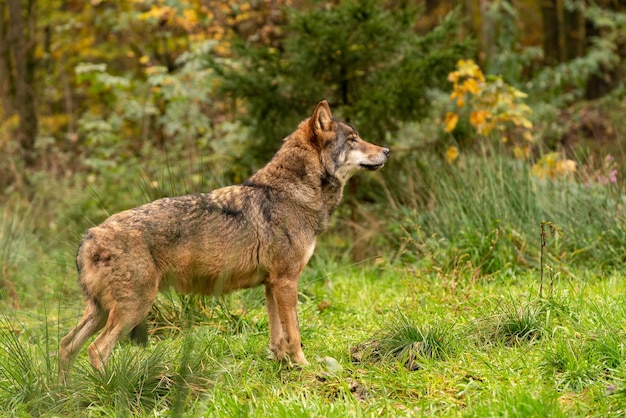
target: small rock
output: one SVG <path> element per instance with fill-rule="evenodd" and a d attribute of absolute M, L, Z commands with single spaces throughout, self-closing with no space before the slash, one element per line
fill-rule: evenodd
<path fill-rule="evenodd" d="M 342 372 L 343 368 L 335 358 L 328 356 L 326 356 L 318 360 L 323 363 L 324 363 L 329 372 L 333 373 L 337 373 Z"/>

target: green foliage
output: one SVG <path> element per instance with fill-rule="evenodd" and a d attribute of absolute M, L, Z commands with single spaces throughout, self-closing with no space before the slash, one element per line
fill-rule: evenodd
<path fill-rule="evenodd" d="M 9 314 L 3 310 L 0 328 L 0 410 L 10 416 L 147 416 L 177 414 L 188 416 L 302 416 L 316 414 L 327 416 L 377 416 L 389 413 L 479 416 L 517 414 L 557 416 L 618 415 L 623 411 L 624 354 L 626 337 L 622 325 L 626 317 L 623 274 L 599 275 L 586 268 L 577 268 L 568 284 L 558 282 L 550 299 L 536 300 L 538 271 L 530 268 L 526 275 L 513 276 L 508 272 L 493 272 L 490 280 L 472 281 L 474 270 L 458 266 L 458 273 L 465 284 L 462 293 L 446 286 L 440 274 L 405 263 L 365 263 L 349 266 L 329 261 L 330 253 L 315 256 L 301 287 L 299 318 L 310 366 L 297 369 L 273 360 L 268 352 L 267 320 L 260 292 L 230 294 L 220 301 L 161 294 L 158 309 L 167 311 L 173 327 L 155 321 L 147 347 L 118 344 L 104 373 L 92 370 L 84 350 L 80 353 L 66 387 L 56 385 L 55 354 L 59 338 L 79 317 L 81 301 L 66 288 L 44 296 L 43 304 L 59 303 L 58 314 L 35 307 Z M 46 322 L 60 324 L 57 333 L 48 333 Z M 336 359 L 331 371 L 327 357 Z M 63 279 L 45 276 L 47 282 Z"/>
<path fill-rule="evenodd" d="M 179 295 L 172 291 L 161 294 L 157 300 L 148 319 L 149 324 L 155 333 L 173 336 L 180 334 L 182 330 L 195 324 L 202 324 L 213 326 L 217 323 L 218 327 L 232 333 L 237 334 L 252 330 L 267 330 L 267 323 L 259 324 L 254 321 L 248 320 L 246 314 L 251 310 L 262 308 L 265 304 L 262 288 L 242 290 L 239 298 L 218 298 L 196 295 Z"/>
<path fill-rule="evenodd" d="M 436 210 L 419 211 L 414 219 L 413 243 L 419 248 L 427 238 L 434 235 L 444 240 L 441 244 L 446 246 L 450 252 L 445 260 L 434 260 L 444 273 L 449 272 L 462 256 L 484 275 L 485 274 L 529 262 L 523 249 L 532 243 L 527 240 L 531 237 L 525 233 L 532 224 L 534 216 L 540 213 L 537 203 L 533 197 L 533 184 L 527 168 L 520 163 L 498 157 L 498 162 L 486 165 L 487 156 L 475 158 L 470 156 L 454 168 L 424 173 L 428 193 L 432 193 L 433 204 L 438 205 Z M 438 256 L 444 254 L 437 251 Z"/>
<path fill-rule="evenodd" d="M 625 40 L 624 32 L 626 28 L 626 13 L 613 11 L 608 8 L 593 4 L 588 7 L 580 2 L 572 2 L 571 7 L 580 12 L 595 28 L 599 35 L 591 38 L 584 54 L 580 56 L 552 67 L 543 68 L 530 80 L 526 84 L 525 90 L 536 100 L 550 102 L 560 106 L 567 105 L 583 97 L 591 77 L 595 76 L 614 86 L 623 85 L 624 80 L 610 78 L 615 76 L 614 70 L 624 65 L 624 57 L 619 48 Z"/>
<path fill-rule="evenodd" d="M 548 67 L 543 69 L 531 80 L 526 85 L 526 91 L 537 100 L 543 100 L 563 106 L 573 103 L 577 99 L 582 98 L 588 81 L 592 75 L 600 74 L 605 66 L 613 67 L 620 62 L 620 58 L 614 51 L 614 46 L 605 39 L 596 39 L 586 55 L 558 65 L 554 67 Z"/>
<path fill-rule="evenodd" d="M 21 302 L 26 294 L 43 294 L 50 289 L 40 285 L 39 276 L 45 266 L 50 272 L 57 271 L 58 265 L 56 261 L 48 261 L 48 266 L 38 265 L 32 261 L 42 258 L 47 251 L 49 242 L 40 239 L 39 229 L 48 227 L 41 215 L 43 208 L 41 201 L 35 199 L 29 204 L 17 199 L 13 199 L 4 206 L 0 206 L 0 299 L 16 310 L 25 305 Z"/>
<path fill-rule="evenodd" d="M 518 24 L 524 11 L 516 8 L 512 1 L 505 0 L 489 3 L 484 18 L 485 35 L 490 40 L 489 44 L 484 46 L 486 50 L 486 72 L 490 74 L 500 74 L 506 82 L 518 87 L 524 76 L 525 71 L 530 62 L 537 59 L 542 53 L 538 47 L 522 47 Z"/>
<path fill-rule="evenodd" d="M 210 149 L 213 136 L 212 124 L 208 114 L 212 104 L 212 91 L 215 81 L 212 71 L 207 69 L 203 62 L 215 43 L 208 41 L 198 45 L 177 59 L 178 71 L 170 72 L 164 66 L 150 66 L 145 69 L 145 79 L 114 75 L 108 72 L 105 64 L 81 63 L 76 68 L 78 82 L 89 85 L 89 94 L 110 105 L 106 109 L 86 112 L 78 121 L 81 135 L 90 151 L 85 157 L 85 164 L 95 169 L 114 168 L 152 146 L 161 145 L 176 150 L 199 146 Z"/>
<path fill-rule="evenodd" d="M 216 62 L 215 67 L 224 80 L 220 88 L 224 97 L 244 99 L 248 110 L 246 122 L 253 127 L 252 140 L 259 156 L 266 157 L 303 116 L 309 114 L 314 103 L 325 98 L 340 117 L 351 122 L 374 141 L 380 141 L 397 130 L 399 123 L 424 116 L 428 108 L 425 91 L 443 85 L 446 74 L 454 62 L 469 51 L 468 42 L 458 42 L 458 14 L 451 14 L 437 27 L 423 36 L 417 35 L 412 28 L 416 14 L 408 7 L 393 6 L 389 7 L 373 0 L 354 0 L 303 11 L 292 11 L 290 15 L 279 47 L 256 46 L 240 42 L 235 44 L 233 60 Z"/>
<path fill-rule="evenodd" d="M 15 307 L 19 305 L 17 294 L 15 290 L 15 286 L 11 278 L 17 272 L 18 266 L 18 260 L 16 260 L 16 255 L 24 251 L 25 244 L 24 240 L 25 234 L 21 227 L 23 223 L 14 212 L 8 209 L 2 212 L 0 220 L 0 274 L 2 278 L 0 282 L 0 289 L 7 299 L 13 299 L 12 302 Z"/>

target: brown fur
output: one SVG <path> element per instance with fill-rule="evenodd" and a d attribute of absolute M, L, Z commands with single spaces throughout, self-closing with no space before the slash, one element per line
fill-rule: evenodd
<path fill-rule="evenodd" d="M 87 339 L 103 328 L 88 350 L 91 364 L 102 370 L 116 342 L 124 335 L 140 329 L 159 291 L 171 287 L 182 293 L 216 295 L 264 284 L 270 332 L 270 348 L 278 359 L 288 357 L 296 363 L 307 364 L 302 349 L 296 310 L 298 280 L 313 251 L 317 235 L 327 228 L 329 218 L 341 200 L 343 187 L 350 176 L 359 169 L 378 170 L 388 158 L 389 150 L 363 141 L 353 127 L 333 119 L 328 104 L 323 100 L 317 106 L 312 116 L 300 123 L 269 163 L 241 185 L 222 188 L 208 193 L 161 199 L 114 215 L 87 232 L 78 249 L 77 260 L 79 280 L 88 301 L 83 317 L 76 327 L 62 340 L 60 350 L 60 376 L 63 381 L 71 362 Z"/>

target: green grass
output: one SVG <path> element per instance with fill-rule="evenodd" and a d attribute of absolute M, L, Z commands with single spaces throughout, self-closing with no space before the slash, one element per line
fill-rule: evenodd
<path fill-rule="evenodd" d="M 150 338 L 146 348 L 124 341 L 116 347 L 104 372 L 93 371 L 83 349 L 72 369 L 68 385 L 58 385 L 56 359 L 59 340 L 79 320 L 84 304 L 75 276 L 70 239 L 77 231 L 54 239 L 54 230 L 42 237 L 44 211 L 36 206 L 23 217 L 16 204 L 0 210 L 0 270 L 15 287 L 0 287 L 4 295 L 0 307 L 0 416 L 272 416 L 281 417 L 340 416 L 602 416 L 626 414 L 626 297 L 624 237 L 626 226 L 624 219 L 623 189 L 584 188 L 576 182 L 537 182 L 520 163 L 502 159 L 481 157 L 467 160 L 456 170 L 440 168 L 426 180 L 433 201 L 426 206 L 396 199 L 392 190 L 386 195 L 394 211 L 377 215 L 386 221 L 375 257 L 355 264 L 348 255 L 351 243 L 339 218 L 334 222 L 340 233 L 324 235 L 301 281 L 299 312 L 305 354 L 311 364 L 304 368 L 273 361 L 268 350 L 269 336 L 262 289 L 250 289 L 218 299 L 162 293 L 148 318 Z M 540 277 L 541 221 L 551 221 L 565 232 L 563 237 L 546 235 L 544 277 Z M 17 295 L 22 308 L 15 309 L 11 291 Z"/>
<path fill-rule="evenodd" d="M 326 282 L 311 280 L 303 290 L 300 312 L 305 351 L 312 365 L 302 369 L 273 361 L 268 352 L 267 319 L 256 294 L 235 294 L 206 310 L 206 315 L 193 314 L 193 323 L 162 329 L 154 317 L 150 341 L 146 348 L 124 343 L 117 346 L 104 374 L 92 369 L 83 351 L 72 370 L 71 380 L 67 387 L 57 386 L 55 358 L 58 339 L 53 316 L 35 316 L 31 310 L 11 312 L 4 308 L 0 336 L 0 408 L 6 413 L 18 415 L 139 416 L 157 415 L 296 416 L 384 416 L 435 414 L 453 416 L 600 416 L 624 411 L 626 364 L 626 316 L 623 275 L 617 274 L 555 287 L 556 300 L 538 300 L 535 296 L 536 277 L 507 286 L 507 296 L 502 296 L 501 284 L 494 280 L 474 285 L 461 293 L 442 289 L 436 277 L 416 274 L 394 266 L 384 266 L 374 273 L 371 265 L 360 265 L 326 278 Z M 76 318 L 63 308 L 58 333 L 67 331 Z M 240 312 L 245 326 L 232 324 L 231 312 Z M 162 311 L 176 295 L 165 295 L 160 303 Z M 51 296 L 46 304 L 56 303 Z"/>

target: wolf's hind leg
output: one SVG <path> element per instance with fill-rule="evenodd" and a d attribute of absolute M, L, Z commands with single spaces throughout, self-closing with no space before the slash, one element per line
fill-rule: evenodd
<path fill-rule="evenodd" d="M 100 335 L 92 342 L 88 348 L 88 352 L 91 364 L 98 370 L 103 371 L 109 357 L 116 343 L 124 336 L 143 323 L 150 310 L 152 302 L 139 306 L 134 305 L 130 306 L 118 303 L 110 310 L 106 324 Z"/>
<path fill-rule="evenodd" d="M 59 379 L 60 383 L 65 383 L 66 375 L 71 364 L 85 341 L 103 327 L 107 316 L 105 311 L 101 308 L 95 300 L 90 300 L 85 310 L 82 318 L 75 328 L 61 340 L 59 351 Z"/>
<path fill-rule="evenodd" d="M 132 280 L 130 287 L 128 281 L 119 281 L 111 280 L 109 290 L 111 298 L 108 303 L 109 316 L 102 332 L 90 345 L 88 349 L 91 364 L 97 369 L 102 371 L 116 343 L 124 336 L 130 333 L 136 328 L 140 329 L 144 326 L 146 318 L 158 293 L 158 281 L 151 278 L 156 277 L 155 270 L 143 271 L 136 270 L 131 273 Z"/>

